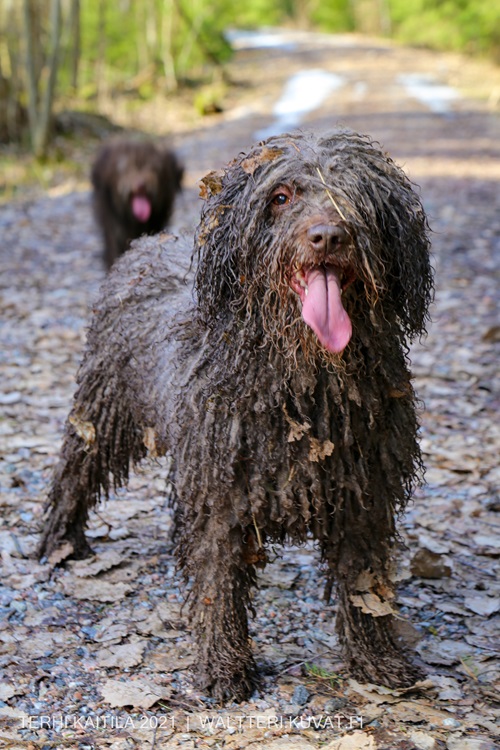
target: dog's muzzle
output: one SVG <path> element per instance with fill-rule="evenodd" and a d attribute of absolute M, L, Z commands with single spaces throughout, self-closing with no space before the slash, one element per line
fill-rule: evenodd
<path fill-rule="evenodd" d="M 308 229 L 307 234 L 307 239 L 312 251 L 316 254 L 320 254 L 324 257 L 334 253 L 339 247 L 343 241 L 347 238 L 347 234 L 345 230 L 342 226 L 334 224 L 316 224 Z"/>
<path fill-rule="evenodd" d="M 345 273 L 335 257 L 347 237 L 347 232 L 340 225 L 321 223 L 312 226 L 307 231 L 307 241 L 312 262 L 295 268 L 290 280 L 290 286 L 299 295 L 302 305 L 302 316 L 305 323 L 313 330 L 321 344 L 328 350 L 334 353 L 341 353 L 349 343 L 352 333 L 352 325 L 349 317 L 342 304 L 342 292 L 352 278 L 346 284 Z"/>

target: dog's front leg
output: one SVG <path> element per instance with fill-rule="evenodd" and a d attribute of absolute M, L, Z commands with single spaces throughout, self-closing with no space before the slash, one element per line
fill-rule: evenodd
<path fill-rule="evenodd" d="M 422 676 L 422 672 L 408 657 L 394 630 L 393 587 L 389 574 L 392 547 L 389 535 L 384 539 L 377 538 L 373 535 L 367 517 L 366 536 L 362 538 L 354 532 L 352 540 L 341 542 L 336 569 L 338 599 L 339 603 L 336 626 L 346 662 L 353 676 L 361 680 L 394 688 L 411 686 Z M 364 527 L 360 522 L 357 532 Z"/>
<path fill-rule="evenodd" d="M 198 672 L 201 686 L 206 689 L 219 701 L 242 701 L 250 696 L 257 684 L 256 671 L 249 640 L 247 610 L 250 605 L 249 599 L 250 587 L 255 581 L 255 568 L 248 554 L 247 534 L 238 524 L 229 528 L 223 522 L 225 508 L 218 507 L 216 513 L 213 507 L 207 513 L 198 514 L 195 518 L 184 517 L 180 542 L 178 548 L 182 565 L 185 571 L 194 581 L 189 595 L 190 609 L 190 618 L 198 646 L 199 656 Z"/>
<path fill-rule="evenodd" d="M 399 644 L 394 629 L 394 615 L 380 613 L 387 604 L 377 597 L 366 605 L 362 603 L 363 599 L 369 600 L 366 592 L 354 592 L 341 585 L 339 589 L 339 608 L 337 616 L 337 630 L 347 664 L 353 676 L 362 681 L 389 686 L 393 688 L 409 687 L 424 676 L 422 671 L 407 657 L 403 646 Z"/>
<path fill-rule="evenodd" d="M 103 223 L 104 227 L 103 231 L 104 237 L 104 259 L 106 267 L 109 269 L 113 264 L 127 248 L 127 238 L 123 229 L 116 218 L 112 215 L 104 216 Z"/>

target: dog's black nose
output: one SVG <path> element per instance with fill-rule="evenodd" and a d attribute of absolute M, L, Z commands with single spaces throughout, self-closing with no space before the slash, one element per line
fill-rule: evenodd
<path fill-rule="evenodd" d="M 345 230 L 340 226 L 333 224 L 318 224 L 309 228 L 307 232 L 307 237 L 312 250 L 326 253 L 333 251 L 343 239 L 346 234 Z"/>

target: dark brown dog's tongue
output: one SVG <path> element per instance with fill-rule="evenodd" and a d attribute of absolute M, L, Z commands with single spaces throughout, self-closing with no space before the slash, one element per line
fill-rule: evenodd
<path fill-rule="evenodd" d="M 134 195 L 132 199 L 132 211 L 134 215 L 137 220 L 144 223 L 148 221 L 150 217 L 152 209 L 151 203 L 148 198 L 142 195 Z"/>
<path fill-rule="evenodd" d="M 311 268 L 306 277 L 307 292 L 303 299 L 302 315 L 305 322 L 314 331 L 322 345 L 332 353 L 341 353 L 347 345 L 352 335 L 352 327 L 350 319 L 342 304 L 340 280 L 337 273 L 332 266 Z"/>

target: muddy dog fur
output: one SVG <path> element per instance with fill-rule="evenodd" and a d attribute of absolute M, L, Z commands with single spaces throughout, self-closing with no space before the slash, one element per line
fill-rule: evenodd
<path fill-rule="evenodd" d="M 179 513 L 178 560 L 191 586 L 188 599 L 190 619 L 198 643 L 200 684 L 219 700 L 246 699 L 259 682 L 246 624 L 251 590 L 270 544 L 317 540 L 330 588 L 335 581 L 338 601 L 337 629 L 347 664 L 357 678 L 396 687 L 412 684 L 420 675 L 393 632 L 393 589 L 391 567 L 397 535 L 395 520 L 421 479 L 422 468 L 414 392 L 409 375 L 408 342 L 424 332 L 433 288 L 427 221 L 418 195 L 402 171 L 369 137 L 342 130 L 319 136 L 301 133 L 271 138 L 203 180 L 204 206 L 195 237 L 193 271 L 188 260 L 193 241 L 164 235 L 140 240 L 118 263 L 104 285 L 94 313 L 60 459 L 50 493 L 50 509 L 39 551 L 41 557 L 59 553 L 62 546 L 76 558 L 90 554 L 84 531 L 89 511 L 101 496 L 126 483 L 132 466 L 149 454 L 172 456 L 175 501 Z"/>
<path fill-rule="evenodd" d="M 171 217 L 176 196 L 181 188 L 183 168 L 174 152 L 165 146 L 148 140 L 117 137 L 104 144 L 99 151 L 92 167 L 91 176 L 93 195 L 94 215 L 103 235 L 105 264 L 108 269 L 130 246 L 131 241 L 145 234 L 149 235 L 158 233 L 167 225 Z"/>

